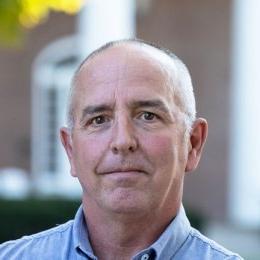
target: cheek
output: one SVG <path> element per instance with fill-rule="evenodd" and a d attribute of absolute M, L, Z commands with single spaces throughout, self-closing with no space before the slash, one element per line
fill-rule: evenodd
<path fill-rule="evenodd" d="M 172 138 L 168 136 L 156 135 L 154 135 L 150 137 L 147 136 L 143 138 L 142 139 L 142 145 L 146 152 L 149 158 L 152 162 L 156 162 L 164 165 L 166 163 L 168 164 L 173 161 L 176 146 L 173 142 Z"/>
<path fill-rule="evenodd" d="M 105 147 L 106 149 L 106 144 L 104 138 L 97 137 L 93 136 L 81 136 L 76 139 L 74 145 L 73 150 L 74 148 L 74 155 L 76 166 L 76 168 L 80 167 L 79 171 L 83 171 L 87 170 L 94 171 L 95 168 L 104 153 Z"/>

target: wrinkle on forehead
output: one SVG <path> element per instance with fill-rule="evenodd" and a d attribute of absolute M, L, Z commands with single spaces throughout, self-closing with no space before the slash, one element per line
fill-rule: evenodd
<path fill-rule="evenodd" d="M 145 80 L 149 81 L 152 80 L 156 81 L 157 75 L 159 79 L 163 75 L 165 80 L 171 87 L 176 86 L 177 76 L 177 72 L 176 67 L 172 59 L 165 54 L 155 49 L 147 47 L 123 45 L 111 47 L 98 55 L 90 59 L 82 68 L 79 74 L 79 78 L 87 78 L 89 83 L 93 80 L 97 83 L 105 83 L 109 82 L 109 77 L 105 78 L 103 75 L 105 71 L 107 75 L 112 74 L 115 80 L 115 71 L 118 78 L 118 80 L 123 79 L 125 73 L 128 73 L 142 71 L 145 67 L 146 73 L 142 75 L 135 73 L 136 79 L 139 75 L 140 80 Z M 81 81 L 79 85 L 84 88 L 84 82 Z M 151 80 L 151 74 L 154 75 Z M 113 61 L 116 57 L 116 62 Z M 150 75 L 147 77 L 145 76 Z"/>
<path fill-rule="evenodd" d="M 180 86 L 178 71 L 175 63 L 172 59 L 162 52 L 149 46 L 142 46 L 130 44 L 121 44 L 123 45 L 114 46 L 95 56 L 88 61 L 82 67 L 79 73 L 75 88 L 74 98 L 79 95 L 80 90 L 84 91 L 87 83 L 92 85 L 115 84 L 119 86 L 127 73 L 132 73 L 134 76 L 133 81 L 140 81 L 141 85 L 143 81 L 149 84 L 150 80 L 154 85 L 157 80 L 162 90 L 169 94 L 169 99 L 183 111 L 185 106 L 184 107 Z M 145 73 L 140 73 L 143 69 L 145 67 Z M 164 80 L 162 85 L 162 77 Z M 74 99 L 74 106 L 76 105 Z"/>

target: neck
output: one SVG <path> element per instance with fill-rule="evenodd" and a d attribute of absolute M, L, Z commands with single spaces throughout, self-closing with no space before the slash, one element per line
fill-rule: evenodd
<path fill-rule="evenodd" d="M 83 205 L 85 217 L 88 229 L 89 237 L 92 248 L 96 256 L 101 260 L 131 259 L 136 254 L 140 251 L 146 248 L 156 241 L 166 228 L 178 211 L 180 204 L 174 209 L 174 213 L 169 214 L 167 217 L 152 211 L 147 214 L 132 214 L 134 213 L 123 214 L 99 211 L 101 209 L 93 210 L 96 208 L 90 203 L 84 203 L 83 199 Z M 166 212 L 161 210 L 157 212 Z"/>

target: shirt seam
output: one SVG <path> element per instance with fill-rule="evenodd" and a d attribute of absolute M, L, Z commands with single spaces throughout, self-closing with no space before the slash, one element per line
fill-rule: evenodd
<path fill-rule="evenodd" d="M 227 257 L 234 256 L 238 256 L 238 255 L 231 252 L 229 254 L 224 252 L 220 249 L 217 248 L 213 245 L 212 245 L 211 241 L 207 241 L 203 240 L 200 236 L 195 233 L 193 229 L 191 230 L 189 235 L 190 235 L 195 238 L 199 239 L 202 243 L 207 244 L 209 246 L 210 246 L 211 249 L 216 251 Z"/>
<path fill-rule="evenodd" d="M 10 242 L 15 243 L 19 242 L 20 241 L 32 241 L 41 239 L 45 237 L 49 237 L 54 235 L 58 233 L 59 234 L 66 232 L 73 224 L 73 220 L 64 224 L 68 224 L 64 227 L 57 226 L 57 228 L 53 228 L 56 230 L 47 230 L 49 231 L 43 234 L 39 234 L 41 233 L 25 236 L 17 240 L 10 241 Z M 61 228 L 61 230 L 57 229 L 60 228 Z M 62 225 L 64 225 L 63 223 Z"/>
<path fill-rule="evenodd" d="M 188 239 L 191 232 L 192 231 L 189 231 L 186 238 L 176 251 L 172 254 L 171 258 L 174 257 L 175 257 L 175 256 L 181 249 Z"/>

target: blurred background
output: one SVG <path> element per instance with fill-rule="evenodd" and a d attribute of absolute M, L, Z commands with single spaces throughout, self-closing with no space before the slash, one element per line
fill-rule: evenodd
<path fill-rule="evenodd" d="M 188 174 L 185 181 L 184 204 L 194 224 L 204 233 L 230 249 L 239 253 L 246 259 L 253 260 L 260 259 L 260 171 L 259 154 L 260 140 L 259 136 L 260 88 L 259 62 L 260 58 L 260 0 L 220 0 L 216 1 L 200 0 L 56 0 L 51 1 L 29 0 L 0 0 L 0 197 L 0 242 L 49 227 L 73 217 L 80 202 L 81 191 L 78 182 L 70 176 L 68 163 L 59 141 L 58 130 L 65 122 L 66 101 L 71 78 L 76 68 L 85 56 L 93 50 L 108 41 L 123 38 L 137 37 L 164 46 L 179 56 L 189 68 L 192 76 L 197 103 L 198 116 L 205 117 L 209 123 L 209 135 L 202 160 L 196 172 Z"/>

